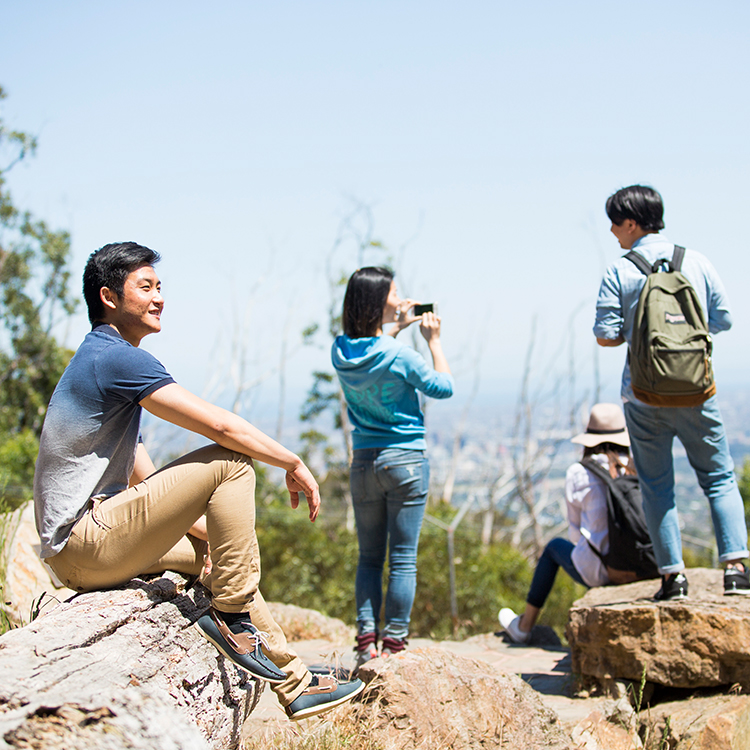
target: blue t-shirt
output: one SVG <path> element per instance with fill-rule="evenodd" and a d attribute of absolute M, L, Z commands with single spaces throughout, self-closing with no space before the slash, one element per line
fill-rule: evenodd
<path fill-rule="evenodd" d="M 42 544 L 41 558 L 51 557 L 62 550 L 74 525 L 84 513 L 90 498 L 110 497 L 126 489 L 133 470 L 140 429 L 141 409 L 139 402 L 154 391 L 175 381 L 153 355 L 128 343 L 110 325 L 99 325 L 87 335 L 62 376 L 51 398 L 42 432 L 34 480 L 34 496 L 37 527 Z"/>
<path fill-rule="evenodd" d="M 354 449 L 397 447 L 407 449 L 422 450 L 426 449 L 424 419 L 419 404 L 417 390 L 432 398 L 445 399 L 453 394 L 453 379 L 450 374 L 440 373 L 429 367 L 421 355 L 387 335 L 354 339 L 341 335 L 335 339 L 332 349 L 332 362 L 340 381 L 348 407 L 348 415 L 353 427 L 352 437 Z"/>

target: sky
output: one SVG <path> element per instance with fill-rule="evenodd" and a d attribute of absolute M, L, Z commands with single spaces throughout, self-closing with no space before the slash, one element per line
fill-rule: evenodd
<path fill-rule="evenodd" d="M 453 409 L 471 402 L 476 418 L 500 400 L 515 400 L 532 343 L 531 371 L 534 381 L 574 383 L 577 396 L 617 401 L 624 349 L 596 350 L 591 330 L 601 272 L 622 252 L 609 230 L 603 202 L 615 190 L 635 182 L 655 186 L 665 198 L 666 237 L 707 254 L 725 281 L 734 317 L 734 329 L 720 336 L 714 350 L 720 396 L 744 385 L 750 362 L 747 225 L 749 142 L 750 5 L 745 0 L 704 2 L 686 0 L 533 2 L 333 2 L 125 2 L 0 0 L 0 82 L 9 97 L 0 105 L 5 124 L 38 135 L 38 153 L 8 173 L 15 203 L 71 234 L 76 285 L 88 254 L 108 242 L 134 240 L 158 251 L 166 306 L 162 333 L 143 342 L 184 386 L 221 402 L 231 402 L 238 378 L 249 386 L 240 409 L 267 429 L 274 425 L 280 402 L 279 367 L 285 349 L 284 432 L 296 431 L 296 413 L 314 369 L 328 369 L 329 340 L 322 330 L 309 346 L 301 346 L 301 331 L 316 322 L 325 330 L 333 280 L 347 276 L 360 265 L 393 263 L 402 295 L 439 304 L 443 345 L 457 381 Z M 83 306 L 60 334 L 73 349 L 88 330 Z M 361 253 L 356 244 L 364 237 L 380 243 Z"/>

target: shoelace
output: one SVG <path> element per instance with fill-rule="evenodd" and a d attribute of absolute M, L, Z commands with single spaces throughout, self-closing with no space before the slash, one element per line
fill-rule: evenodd
<path fill-rule="evenodd" d="M 265 631 L 261 631 L 255 628 L 253 633 L 259 641 L 261 645 L 262 645 L 267 649 L 269 648 L 269 644 L 270 634 Z"/>

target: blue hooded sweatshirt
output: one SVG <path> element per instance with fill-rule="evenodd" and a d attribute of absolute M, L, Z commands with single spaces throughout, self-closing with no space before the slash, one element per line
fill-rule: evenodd
<path fill-rule="evenodd" d="M 396 447 L 405 449 L 426 450 L 424 419 L 419 404 L 417 389 L 429 397 L 443 399 L 453 394 L 453 379 L 450 374 L 440 373 L 429 367 L 421 355 L 387 335 L 353 339 L 341 334 L 335 339 L 332 349 L 332 363 L 338 375 L 347 402 L 349 418 L 353 426 L 353 449 Z"/>

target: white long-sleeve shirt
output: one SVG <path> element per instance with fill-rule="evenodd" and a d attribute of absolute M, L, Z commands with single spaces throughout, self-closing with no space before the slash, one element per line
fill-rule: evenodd
<path fill-rule="evenodd" d="M 581 463 L 575 463 L 568 468 L 566 475 L 565 491 L 569 526 L 569 538 L 575 545 L 572 555 L 572 562 L 588 586 L 592 587 L 605 585 L 610 582 L 604 565 L 601 560 L 591 548 L 589 542 L 604 555 L 609 550 L 606 488 L 603 481 L 585 468 Z M 609 462 L 606 454 L 593 454 L 592 458 L 604 468 L 609 470 Z"/>

